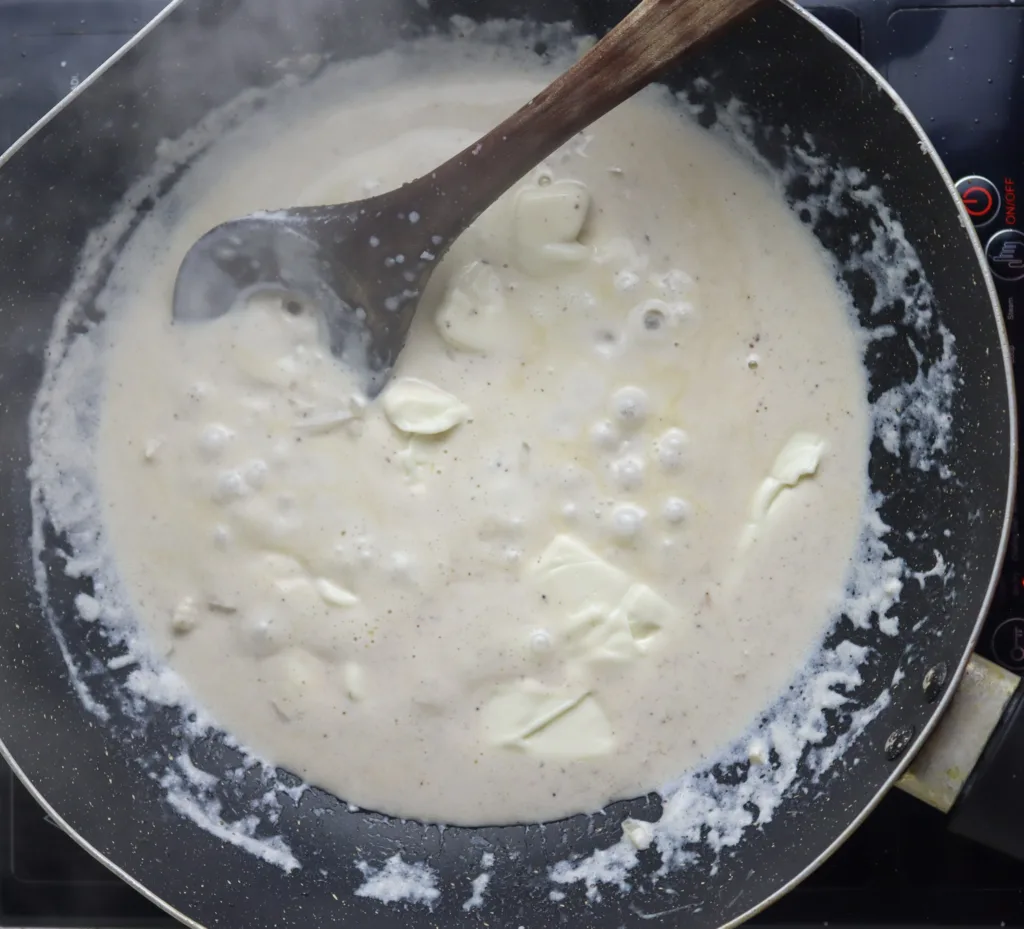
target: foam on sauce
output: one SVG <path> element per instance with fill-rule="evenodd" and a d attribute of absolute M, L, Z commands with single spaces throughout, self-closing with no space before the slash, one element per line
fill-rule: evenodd
<path fill-rule="evenodd" d="M 722 143 L 669 112 L 667 96 L 652 92 L 576 140 L 505 198 L 449 256 L 424 304 L 388 400 L 364 407 L 352 379 L 325 353 L 312 320 L 257 305 L 198 328 L 169 326 L 169 288 L 182 253 L 209 224 L 254 209 L 360 197 L 424 171 L 525 100 L 549 75 L 487 43 L 502 29 L 460 50 L 479 79 L 451 78 L 437 64 L 453 54 L 442 39 L 331 71 L 303 91 L 306 107 L 271 105 L 217 145 L 137 230 L 101 301 L 107 319 L 80 335 L 69 330 L 79 295 L 68 295 L 33 421 L 37 558 L 47 519 L 70 539 L 68 571 L 92 577 L 93 589 L 78 611 L 127 643 L 129 706 L 201 704 L 196 733 L 217 722 L 269 757 L 358 805 L 447 822 L 536 820 L 597 807 L 660 785 L 667 801 L 659 823 L 632 823 L 618 845 L 551 871 L 553 882 L 626 887 L 640 848 L 656 846 L 665 871 L 688 865 L 697 846 L 726 847 L 772 814 L 806 762 L 824 772 L 887 702 L 859 709 L 847 734 L 825 749 L 825 711 L 846 703 L 866 653 L 850 642 L 816 653 L 832 616 L 887 623 L 904 567 L 888 558 L 877 503 L 866 496 L 866 455 L 871 426 L 893 447 L 921 447 L 921 468 L 940 460 L 950 383 L 921 381 L 869 412 L 857 333 L 826 261 L 768 181 Z M 302 863 L 254 820 L 276 821 L 277 794 L 242 823 L 224 824 L 203 772 L 176 764 L 163 777 L 172 806 L 216 834 L 287 869 Z M 432 904 L 440 893 L 428 869 L 395 856 L 378 864 L 359 863 L 365 896 Z M 701 763 L 740 754 L 751 766 L 741 785 L 720 784 Z M 710 207 L 704 192 L 723 183 L 747 201 L 743 221 Z M 166 171 L 224 126 L 217 118 L 168 152 Z M 157 176 L 92 246 L 99 259 Z M 764 728 L 742 734 L 805 667 Z M 388 87 L 340 106 L 340 87 Z M 339 731 L 368 751 L 331 753 Z M 427 63 L 432 70 L 429 94 L 407 80 Z M 899 411 L 910 408 L 923 427 L 899 433 Z M 486 903 L 483 881 L 473 884 L 472 908 Z M 802 170 L 825 171 L 808 146 Z M 355 117 L 364 131 L 354 148 L 347 127 Z M 83 700 L 105 709 L 76 674 Z M 267 172 L 277 180 L 272 197 L 260 196 Z M 82 279 L 97 273 L 87 254 Z M 383 146 L 399 130 L 405 144 Z"/>

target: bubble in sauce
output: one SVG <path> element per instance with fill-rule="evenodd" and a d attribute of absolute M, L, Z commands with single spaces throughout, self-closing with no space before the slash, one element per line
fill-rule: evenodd
<path fill-rule="evenodd" d="M 663 508 L 663 515 L 666 521 L 672 525 L 678 525 L 684 523 L 692 514 L 692 506 L 685 500 L 679 497 L 670 497 L 665 502 Z"/>
<path fill-rule="evenodd" d="M 618 431 L 614 424 L 608 420 L 602 420 L 591 427 L 590 434 L 591 440 L 596 447 L 600 449 L 609 450 L 615 449 L 618 445 L 621 439 Z"/>
<path fill-rule="evenodd" d="M 683 465 L 689 445 L 689 438 L 686 432 L 678 428 L 671 428 L 661 435 L 655 443 L 655 451 L 659 462 L 665 470 L 675 470 Z"/>
<path fill-rule="evenodd" d="M 202 430 L 199 440 L 199 447 L 201 455 L 208 460 L 214 460 L 221 456 L 234 434 L 230 428 L 220 423 L 210 423 Z"/>
<path fill-rule="evenodd" d="M 619 423 L 628 428 L 640 428 L 648 417 L 650 410 L 650 401 L 646 392 L 641 388 L 634 386 L 626 386 L 616 391 L 612 396 L 611 409 L 614 417 Z"/>
<path fill-rule="evenodd" d="M 616 505 L 612 513 L 612 530 L 616 537 L 624 541 L 634 540 L 641 533 L 647 515 L 646 511 L 639 506 L 629 503 Z"/>
<path fill-rule="evenodd" d="M 623 490 L 635 490 L 643 485 L 644 479 L 645 465 L 643 459 L 638 456 L 628 455 L 615 461 L 609 466 L 614 482 Z"/>

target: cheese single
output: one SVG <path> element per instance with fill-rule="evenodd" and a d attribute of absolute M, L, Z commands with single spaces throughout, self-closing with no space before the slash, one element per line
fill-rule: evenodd
<path fill-rule="evenodd" d="M 386 417 L 395 428 L 404 433 L 424 435 L 439 435 L 449 431 L 464 422 L 470 416 L 468 407 L 451 394 L 428 382 L 417 378 L 406 377 L 397 379 L 385 390 L 381 400 Z"/>
<path fill-rule="evenodd" d="M 802 480 L 816 476 L 828 444 L 818 436 L 808 433 L 797 433 L 787 443 L 777 457 L 768 477 L 764 479 L 755 492 L 751 505 L 749 522 L 744 526 L 740 540 L 740 550 L 746 549 L 753 543 L 762 524 L 768 517 L 785 491 L 795 488 Z"/>
<path fill-rule="evenodd" d="M 638 851 L 643 851 L 649 848 L 653 842 L 653 823 L 630 818 L 623 821 L 622 828 L 625 837 Z"/>
<path fill-rule="evenodd" d="M 658 633 L 678 619 L 675 608 L 649 586 L 640 582 L 596 554 L 576 538 L 564 534 L 556 537 L 539 557 L 528 574 L 528 581 L 540 595 L 544 607 L 556 615 L 552 624 L 557 646 L 589 661 L 627 661 L 636 658 L 649 648 Z"/>
<path fill-rule="evenodd" d="M 324 578 L 320 578 L 315 581 L 314 586 L 321 598 L 329 605 L 342 608 L 355 605 L 360 599 L 354 594 L 331 581 Z"/>
<path fill-rule="evenodd" d="M 551 183 L 524 187 L 517 196 L 514 213 L 514 236 L 520 260 L 525 270 L 536 273 L 585 260 L 591 256 L 592 250 L 578 241 L 584 227 L 590 207 L 591 197 L 587 186 L 574 180 L 560 180 Z"/>
<path fill-rule="evenodd" d="M 514 320 L 510 320 L 502 290 L 502 282 L 495 271 L 481 262 L 474 262 L 457 278 L 435 316 L 436 327 L 443 340 L 458 351 L 485 354 L 515 342 Z"/>
<path fill-rule="evenodd" d="M 503 687 L 484 705 L 483 718 L 485 738 L 488 742 L 540 754 L 579 758 L 603 755 L 613 751 L 615 742 L 607 717 L 597 701 L 590 692 L 552 689 L 531 678 Z"/>

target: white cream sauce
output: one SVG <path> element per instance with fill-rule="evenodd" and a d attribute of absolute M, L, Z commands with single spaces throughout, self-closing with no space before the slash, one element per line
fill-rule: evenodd
<path fill-rule="evenodd" d="M 169 306 L 174 274 L 189 244 L 215 223 L 257 209 L 353 199 L 390 188 L 431 168 L 526 100 L 541 82 L 517 69 L 477 64 L 473 74 L 403 82 L 338 102 L 273 111 L 216 145 L 130 245 L 115 275 L 97 450 L 104 532 L 132 613 L 217 722 L 272 761 L 362 807 L 447 823 L 534 821 L 589 810 L 666 784 L 736 740 L 778 696 L 815 651 L 843 594 L 864 513 L 870 418 L 856 332 L 825 257 L 764 176 L 652 94 L 618 109 L 517 186 L 458 243 L 436 273 L 388 391 L 367 404 L 354 377 L 328 354 L 315 320 L 263 301 L 203 325 L 171 326 Z"/>

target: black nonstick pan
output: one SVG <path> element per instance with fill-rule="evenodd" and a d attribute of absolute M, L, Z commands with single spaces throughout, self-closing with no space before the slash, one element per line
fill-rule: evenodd
<path fill-rule="evenodd" d="M 1024 856 L 1024 804 L 1013 787 L 1024 760 L 1016 680 L 1004 677 L 986 692 L 983 665 L 973 666 L 972 693 L 997 692 L 979 723 L 962 703 L 936 740 L 926 744 L 957 691 L 987 609 L 1006 543 L 1017 461 L 1017 424 L 1008 348 L 997 301 L 959 199 L 926 138 L 891 89 L 845 45 L 793 6 L 770 1 L 666 77 L 709 131 L 729 132 L 777 176 L 787 198 L 833 257 L 864 325 L 885 332 L 866 349 L 872 401 L 894 397 L 874 434 L 870 468 L 871 489 L 882 497 L 883 542 L 910 572 L 888 622 L 841 623 L 827 649 L 846 639 L 867 652 L 857 682 L 847 683 L 797 760 L 773 750 L 756 771 L 743 761 L 704 772 L 706 793 L 744 816 L 718 829 L 705 826 L 671 862 L 652 846 L 621 878 L 557 881 L 620 840 L 624 818 L 656 819 L 664 810 L 658 795 L 616 804 L 597 816 L 500 828 L 448 828 L 391 820 L 277 774 L 273 809 L 267 803 L 268 775 L 217 734 L 197 733 L 177 708 L 127 695 L 131 665 L 109 664 L 120 647 L 72 606 L 84 583 L 65 569 L 69 540 L 40 519 L 31 499 L 29 423 L 53 323 L 89 237 L 130 194 L 141 213 L 181 175 L 173 164 L 147 189 L 138 188 L 172 140 L 246 89 L 268 87 L 289 74 L 304 80 L 333 61 L 377 52 L 430 31 L 496 17 L 568 24 L 580 34 L 601 35 L 627 12 L 629 2 L 597 0 L 180 0 L 0 159 L 0 565 L 0 737 L 5 757 L 54 818 L 119 875 L 189 925 L 238 929 L 404 926 L 557 927 L 717 926 L 734 923 L 760 910 L 817 866 L 859 823 L 925 746 L 910 786 L 951 810 L 956 829 Z M 393 858 L 429 867 L 436 893 L 392 904 L 354 893 Z M 906 439 L 925 419 L 913 387 L 942 379 L 949 383 L 948 429 L 920 444 Z M 127 227 L 89 248 L 108 257 L 79 301 L 86 318 Z M 789 762 L 795 765 L 770 816 L 760 808 L 751 778 L 782 777 Z M 934 787 L 934 759 L 976 742 L 968 767 Z M 495 858 L 481 907 L 465 907 L 485 853 Z M 34 562 L 30 541 L 35 530 L 44 555 Z M 183 777 L 194 767 L 213 777 Z"/>

